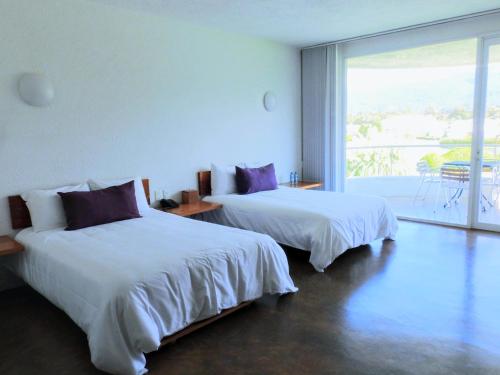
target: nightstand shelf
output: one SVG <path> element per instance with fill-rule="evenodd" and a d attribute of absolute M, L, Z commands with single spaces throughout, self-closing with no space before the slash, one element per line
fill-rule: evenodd
<path fill-rule="evenodd" d="M 8 255 L 21 252 L 24 251 L 24 246 L 19 243 L 10 237 L 8 236 L 0 236 L 0 256 Z"/>
<path fill-rule="evenodd" d="M 191 216 L 197 214 L 211 211 L 222 208 L 222 204 L 208 202 L 202 201 L 198 201 L 194 203 L 185 204 L 181 204 L 176 208 L 166 209 L 168 208 L 159 208 L 159 210 L 170 213 L 185 217 Z"/>
<path fill-rule="evenodd" d="M 312 189 L 322 187 L 323 183 L 322 182 L 312 181 L 299 181 L 295 184 L 287 183 L 281 184 L 281 186 L 292 187 L 290 188 L 308 189 Z"/>

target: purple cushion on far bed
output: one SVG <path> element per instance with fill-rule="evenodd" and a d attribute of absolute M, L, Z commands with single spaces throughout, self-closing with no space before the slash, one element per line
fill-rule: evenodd
<path fill-rule="evenodd" d="M 241 168 L 236 165 L 236 180 L 237 190 L 239 194 L 249 194 L 261 191 L 273 190 L 277 189 L 278 186 L 273 162 L 272 164 L 257 168 Z"/>
<path fill-rule="evenodd" d="M 67 222 L 66 230 L 74 230 L 107 223 L 141 217 L 138 211 L 135 195 L 134 181 L 129 182 L 121 185 L 108 187 L 104 189 L 85 192 L 76 191 L 64 193 L 58 192 L 62 200 Z"/>

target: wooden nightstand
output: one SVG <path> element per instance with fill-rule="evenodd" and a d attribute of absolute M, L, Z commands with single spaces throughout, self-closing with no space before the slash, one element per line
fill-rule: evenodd
<path fill-rule="evenodd" d="M 306 181 L 299 181 L 295 184 L 287 183 L 281 184 L 281 186 L 303 189 L 312 189 L 321 187 L 323 184 L 322 182 Z"/>
<path fill-rule="evenodd" d="M 0 256 L 2 256 L 20 252 L 24 251 L 24 246 L 19 243 L 10 237 L 8 236 L 0 236 Z"/>
<path fill-rule="evenodd" d="M 221 208 L 223 204 L 202 201 L 198 201 L 194 203 L 180 204 L 179 207 L 170 209 L 164 208 L 159 208 L 159 210 L 170 213 L 185 217 L 190 216 L 201 213 L 212 211 Z"/>

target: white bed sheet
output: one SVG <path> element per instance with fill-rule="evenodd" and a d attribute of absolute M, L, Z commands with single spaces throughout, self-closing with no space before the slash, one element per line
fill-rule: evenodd
<path fill-rule="evenodd" d="M 73 231 L 59 229 L 36 233 L 31 229 L 22 230 L 15 238 L 27 247 L 25 253 L 11 261 L 10 267 L 35 289 L 68 314 L 87 334 L 92 361 L 98 369 L 117 374 L 142 374 L 146 372 L 144 354 L 158 349 L 161 339 L 178 331 L 192 323 L 217 314 L 244 301 L 256 299 L 265 294 L 286 293 L 298 291 L 289 275 L 287 258 L 277 243 L 268 236 L 188 219 L 151 209 L 143 218 L 124 221 Z"/>
<path fill-rule="evenodd" d="M 310 262 L 317 271 L 321 272 L 346 250 L 369 243 L 380 238 L 394 239 L 398 228 L 398 221 L 384 198 L 374 196 L 280 187 L 276 190 L 259 192 L 247 195 L 230 194 L 204 197 L 205 201 L 221 203 L 224 208 L 202 214 L 202 219 L 207 221 L 267 234 L 274 238 L 277 242 L 300 249 L 311 251 Z"/>

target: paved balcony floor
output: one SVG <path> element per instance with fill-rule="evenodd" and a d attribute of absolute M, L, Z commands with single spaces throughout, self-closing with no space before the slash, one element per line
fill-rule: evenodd
<path fill-rule="evenodd" d="M 465 189 L 460 198 L 445 207 L 447 200 L 444 189 L 440 187 L 439 182 L 424 183 L 419 192 L 420 179 L 416 177 L 390 177 L 357 178 L 347 182 L 347 192 L 358 193 L 367 193 L 382 196 L 387 199 L 396 214 L 400 217 L 429 220 L 454 224 L 467 224 L 468 202 L 469 191 Z M 481 203 L 484 210 L 480 210 L 479 217 L 481 223 L 500 224 L 500 206 L 499 189 L 490 187 L 484 188 L 484 198 Z M 446 192 L 449 198 L 453 196 L 454 190 L 449 188 Z"/>

